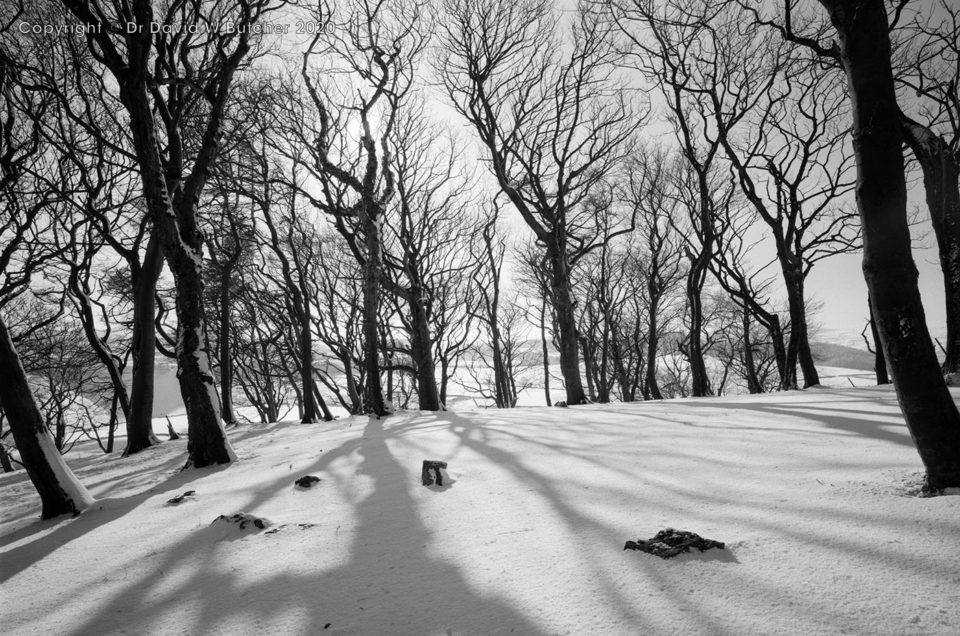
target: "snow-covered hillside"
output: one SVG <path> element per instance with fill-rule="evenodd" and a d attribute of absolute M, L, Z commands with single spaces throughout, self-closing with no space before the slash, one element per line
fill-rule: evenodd
<path fill-rule="evenodd" d="M 1 623 L 8 634 L 744 634 L 955 634 L 960 621 L 960 497 L 917 498 L 919 462 L 889 388 L 849 388 L 670 402 L 442 413 L 401 413 L 382 420 L 355 417 L 328 424 L 246 425 L 231 435 L 241 460 L 230 467 L 177 472 L 185 459 L 185 441 L 167 442 L 134 458 L 106 457 L 80 445 L 67 459 L 100 502 L 78 518 L 39 522 L 39 503 L 23 472 L 0 476 L 4 515 L 0 530 Z M 725 542 L 728 548 L 664 559 L 623 549 L 624 541 L 650 537 L 669 526 Z M 438 488 L 419 484 L 424 459 L 448 461 L 449 482 Z M 242 511 L 266 520 L 265 527 L 240 526 L 214 519 Z M 310 489 L 294 488 L 294 480 L 309 474 L 321 479 Z M 166 501 L 192 490 L 178 505 Z"/>

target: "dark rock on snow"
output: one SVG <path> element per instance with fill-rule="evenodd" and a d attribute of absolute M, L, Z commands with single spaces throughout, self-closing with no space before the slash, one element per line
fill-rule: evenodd
<path fill-rule="evenodd" d="M 307 475 L 300 478 L 295 481 L 295 486 L 304 489 L 309 488 L 316 483 L 320 482 L 321 479 L 315 476 L 311 475 Z"/>
<path fill-rule="evenodd" d="M 725 543 L 704 538 L 692 532 L 668 528 L 659 532 L 652 538 L 648 540 L 626 541 L 624 549 L 637 550 L 666 559 L 685 552 L 689 552 L 691 547 L 695 547 L 701 552 L 711 548 L 725 549 Z"/>

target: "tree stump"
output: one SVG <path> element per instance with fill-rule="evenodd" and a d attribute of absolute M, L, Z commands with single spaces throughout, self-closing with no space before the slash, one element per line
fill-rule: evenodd
<path fill-rule="evenodd" d="M 423 486 L 429 486 L 435 483 L 439 486 L 443 486 L 443 481 L 441 469 L 447 469 L 447 462 L 439 461 L 424 460 L 422 468 L 421 478 Z M 431 477 L 430 473 L 431 469 L 435 476 L 435 479 Z"/>

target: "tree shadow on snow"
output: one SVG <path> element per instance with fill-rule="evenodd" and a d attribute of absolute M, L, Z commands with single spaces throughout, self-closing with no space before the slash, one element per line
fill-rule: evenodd
<path fill-rule="evenodd" d="M 335 458 L 355 452 L 361 457 L 357 474 L 371 480 L 372 492 L 355 506 L 356 531 L 346 564 L 323 572 L 272 571 L 268 566 L 256 580 L 244 579 L 219 562 L 218 551 L 225 549 L 222 544 L 210 545 L 209 534 L 196 530 L 167 552 L 153 569 L 159 576 L 144 576 L 104 603 L 73 634 L 114 633 L 134 625 L 148 632 L 174 606 L 197 613 L 188 629 L 192 633 L 218 632 L 228 620 L 242 620 L 247 629 L 269 633 L 271 620 L 282 626 L 285 615 L 298 615 L 296 632 L 305 634 L 368 633 L 424 634 L 441 633 L 497 634 L 508 633 L 536 635 L 546 633 L 507 601 L 474 589 L 457 566 L 428 552 L 428 545 L 441 541 L 419 516 L 416 502 L 407 488 L 411 479 L 389 449 L 385 438 L 397 433 L 396 427 L 385 433 L 382 421 L 371 417 L 360 439 L 352 439 L 318 459 L 308 470 L 319 472 Z M 337 549 L 328 543 L 316 543 L 322 533 L 312 533 L 307 528 L 296 542 L 276 543 L 298 550 L 297 559 L 309 559 L 311 551 Z M 229 543 L 239 549 L 264 549 L 271 536 L 260 535 Z M 164 573 L 180 572 L 172 586 L 163 582 Z M 290 563 L 289 555 L 272 554 L 281 563 Z"/>

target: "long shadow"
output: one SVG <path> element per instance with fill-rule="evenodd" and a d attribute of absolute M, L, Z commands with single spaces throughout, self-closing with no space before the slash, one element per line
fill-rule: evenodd
<path fill-rule="evenodd" d="M 196 471 L 175 472 L 163 481 L 138 494 L 120 498 L 108 498 L 97 500 L 93 506 L 73 518 L 63 517 L 35 522 L 0 538 L 0 547 L 22 540 L 55 526 L 53 531 L 42 535 L 35 540 L 16 547 L 5 553 L 0 571 L 0 582 L 4 582 L 47 556 L 54 551 L 98 528 L 119 519 L 137 508 L 160 491 L 177 489 L 212 471 L 225 470 L 227 466 L 206 468 L 202 474 Z M 178 457 L 166 464 L 178 464 L 182 459 Z"/>
<path fill-rule="evenodd" d="M 772 414 L 773 419 L 789 416 L 800 417 L 820 422 L 828 428 L 843 431 L 870 438 L 913 447 L 913 443 L 906 430 L 905 423 L 898 418 L 898 421 L 880 421 L 846 417 L 842 413 L 851 411 L 822 409 L 803 404 L 779 405 L 768 405 L 758 402 L 750 405 L 749 410 Z M 700 401 L 685 403 L 684 406 L 689 406 L 730 410 L 744 410 L 744 406 L 738 406 L 733 403 Z M 871 416 L 888 418 L 890 415 L 869 411 L 853 411 Z M 902 433 L 884 427 L 897 426 L 903 427 Z M 776 428 L 775 424 L 771 429 Z"/>
<path fill-rule="evenodd" d="M 474 590 L 457 567 L 429 553 L 427 547 L 439 540 L 418 516 L 417 504 L 408 489 L 411 480 L 385 443 L 397 430 L 384 431 L 383 422 L 371 417 L 360 439 L 351 439 L 317 463 L 329 464 L 331 456 L 342 456 L 357 451 L 361 458 L 356 475 L 368 478 L 373 490 L 355 507 L 356 530 L 347 561 L 341 566 L 316 573 L 264 570 L 253 580 L 246 580 L 218 559 L 217 550 L 268 550 L 270 535 L 252 536 L 225 547 L 212 546 L 206 528 L 196 531 L 165 552 L 163 559 L 151 571 L 161 573 L 161 579 L 151 574 L 125 587 L 73 631 L 76 635 L 115 633 L 132 624 L 146 630 L 176 603 L 195 604 L 195 623 L 186 629 L 193 634 L 221 632 L 225 624 L 241 619 L 247 630 L 269 633 L 269 622 L 284 613 L 300 616 L 297 634 L 372 633 L 417 634 L 459 633 L 480 634 L 545 634 L 543 630 L 506 601 Z M 297 560 L 309 559 L 315 551 L 332 549 L 318 534 L 305 530 L 296 541 L 279 544 L 298 551 Z M 193 573 L 173 586 L 163 584 L 162 574 L 187 569 Z M 283 556 L 270 551 L 265 554 L 284 561 Z"/>

